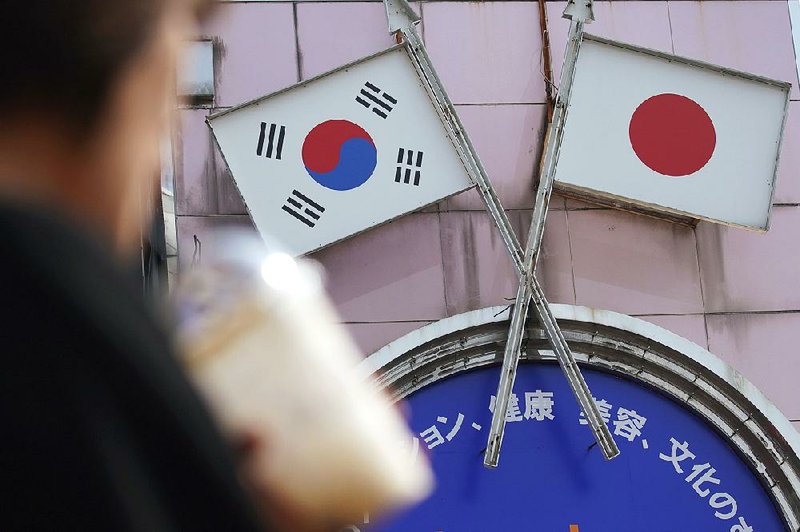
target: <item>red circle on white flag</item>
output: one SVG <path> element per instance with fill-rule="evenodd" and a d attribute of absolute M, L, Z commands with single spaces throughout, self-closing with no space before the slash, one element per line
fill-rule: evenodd
<path fill-rule="evenodd" d="M 629 128 L 629 136 L 632 148 L 640 160 L 654 171 L 667 176 L 678 177 L 693 174 L 705 166 L 713 154 L 716 144 L 716 132 L 711 119 L 703 107 L 690 98 L 677 94 L 663 93 L 649 98 L 640 104 L 631 117 Z"/>

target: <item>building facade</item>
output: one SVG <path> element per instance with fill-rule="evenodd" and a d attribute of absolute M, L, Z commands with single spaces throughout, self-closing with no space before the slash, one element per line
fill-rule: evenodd
<path fill-rule="evenodd" d="M 798 354 L 794 336 L 800 329 L 800 197 L 800 95 L 790 7 L 785 0 L 627 1 L 595 2 L 596 21 L 588 27 L 588 33 L 790 82 L 792 87 L 769 232 L 762 234 L 701 222 L 693 227 L 586 203 L 554 194 L 548 216 L 538 274 L 550 302 L 616 312 L 655 324 L 709 350 L 749 379 L 800 430 L 800 392 L 797 384 Z M 208 115 L 306 79 L 392 45 L 381 1 L 223 2 L 201 37 L 213 41 L 214 96 L 180 109 L 174 144 L 175 206 L 179 270 L 216 251 L 212 229 L 228 226 L 253 228 L 243 202 L 204 122 Z M 426 1 L 412 3 L 422 18 L 421 31 L 430 54 L 521 241 L 529 229 L 547 114 L 547 85 L 542 36 L 549 38 L 554 79 L 558 80 L 569 22 L 561 18 L 564 2 L 545 2 L 546 25 L 542 24 L 538 1 Z M 501 240 L 475 191 L 468 191 L 312 254 L 326 269 L 329 294 L 365 355 L 423 326 L 470 311 L 511 304 L 518 280 Z"/>

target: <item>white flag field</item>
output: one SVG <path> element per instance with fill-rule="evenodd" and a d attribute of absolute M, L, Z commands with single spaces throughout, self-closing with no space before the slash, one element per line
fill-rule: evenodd
<path fill-rule="evenodd" d="M 261 234 L 280 238 L 296 254 L 308 253 L 467 189 L 473 185 L 436 108 L 403 46 L 398 46 L 289 88 L 210 117 L 208 122 L 256 227 Z"/>
<path fill-rule="evenodd" d="M 790 84 L 585 35 L 580 47 L 555 178 L 557 188 L 581 196 L 652 211 L 765 231 L 768 227 L 782 135 L 788 104 Z"/>

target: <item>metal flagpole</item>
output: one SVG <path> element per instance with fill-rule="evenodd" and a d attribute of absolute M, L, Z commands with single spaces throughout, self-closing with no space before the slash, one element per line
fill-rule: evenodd
<path fill-rule="evenodd" d="M 432 95 L 440 107 L 439 112 L 453 134 L 463 161 L 500 233 L 521 281 L 512 322 L 512 330 L 520 330 L 516 336 L 510 334 L 505 353 L 500 389 L 508 392 L 504 394 L 498 393 L 489 444 L 484 464 L 496 467 L 504 424 L 506 411 L 516 370 L 525 317 L 531 297 L 541 322 L 572 388 L 606 457 L 610 458 L 617 455 L 618 451 L 583 380 L 578 367 L 552 314 L 532 269 L 525 266 L 533 260 L 521 248 L 507 216 L 498 199 L 486 172 L 441 83 L 415 27 L 420 19 L 405 0 L 384 0 L 390 33 L 403 36 L 411 48 L 409 52 L 416 65 L 418 71 L 425 79 Z M 543 205 L 546 214 L 549 190 L 541 201 L 537 195 L 537 206 Z M 498 412 L 502 413 L 499 430 L 495 430 Z M 512 361 L 509 352 L 516 353 Z M 490 461 L 490 449 L 493 449 L 493 457 Z M 591 13 L 590 4 L 585 8 Z M 519 298 L 519 292 L 524 292 L 523 297 Z"/>
<path fill-rule="evenodd" d="M 384 0 L 390 34 L 402 35 L 410 47 L 409 52 L 419 73 L 424 77 L 431 94 L 438 104 L 440 115 L 453 134 L 457 149 L 469 175 L 474 182 L 496 226 L 518 272 L 522 271 L 524 256 L 521 246 L 492 186 L 487 174 L 448 96 L 441 83 L 423 43 L 416 30 L 416 25 L 421 18 L 415 13 L 406 0 Z"/>
<path fill-rule="evenodd" d="M 497 467 L 505 427 L 506 413 L 512 392 L 520 355 L 520 350 L 529 303 L 531 299 L 567 380 L 587 419 L 590 427 L 606 458 L 611 459 L 619 454 L 619 450 L 600 414 L 577 364 L 555 320 L 539 286 L 535 281 L 535 270 L 539 257 L 563 128 L 570 93 L 584 24 L 593 20 L 592 0 L 570 0 L 564 12 L 564 17 L 571 19 L 571 24 L 563 68 L 552 121 L 548 130 L 545 155 L 533 215 L 526 246 L 523 270 L 511 319 L 493 417 L 484 460 L 485 466 Z"/>

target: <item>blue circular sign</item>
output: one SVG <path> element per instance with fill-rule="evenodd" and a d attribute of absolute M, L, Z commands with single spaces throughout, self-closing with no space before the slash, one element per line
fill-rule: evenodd
<path fill-rule="evenodd" d="M 459 374 L 415 392 L 407 399 L 412 413 L 411 425 L 416 437 L 406 446 L 409 453 L 429 453 L 438 484 L 433 494 L 421 504 L 394 517 L 393 521 L 373 525 L 369 530 L 431 532 L 543 531 L 548 532 L 773 532 L 786 530 L 771 497 L 744 461 L 723 438 L 701 418 L 669 398 L 639 383 L 584 368 L 584 374 L 622 454 L 611 462 L 604 459 L 558 366 L 547 364 L 523 364 L 519 369 L 510 406 L 506 413 L 507 425 L 498 468 L 490 471 L 482 465 L 499 373 L 496 367 Z"/>

